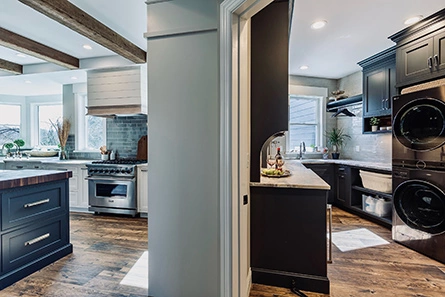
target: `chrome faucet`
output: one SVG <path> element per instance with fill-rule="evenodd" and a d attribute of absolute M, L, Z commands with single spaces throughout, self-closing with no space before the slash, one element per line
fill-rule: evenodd
<path fill-rule="evenodd" d="M 305 143 L 303 140 L 301 143 L 300 141 L 300 146 L 299 157 L 301 161 L 303 158 L 303 153 L 305 153 L 306 152 Z"/>

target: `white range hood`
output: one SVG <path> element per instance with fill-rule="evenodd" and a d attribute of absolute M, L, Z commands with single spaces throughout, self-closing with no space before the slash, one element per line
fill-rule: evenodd
<path fill-rule="evenodd" d="M 87 107 L 88 111 L 87 115 L 106 117 L 142 115 L 148 113 L 147 86 L 146 64 L 140 65 L 127 67 L 98 69 L 87 71 L 87 92 L 88 96 Z"/>

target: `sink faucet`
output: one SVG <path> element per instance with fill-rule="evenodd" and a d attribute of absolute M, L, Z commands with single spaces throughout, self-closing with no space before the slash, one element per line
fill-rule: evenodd
<path fill-rule="evenodd" d="M 305 143 L 303 140 L 301 143 L 300 141 L 300 146 L 299 157 L 301 161 L 303 158 L 303 153 L 305 153 L 306 152 Z"/>

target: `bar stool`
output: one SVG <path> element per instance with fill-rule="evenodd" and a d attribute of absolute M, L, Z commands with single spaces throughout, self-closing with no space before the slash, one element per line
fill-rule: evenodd
<path fill-rule="evenodd" d="M 329 224 L 328 225 L 329 243 L 328 254 L 327 263 L 332 263 L 332 206 L 331 204 L 327 204 L 327 214 L 329 218 L 328 219 Z"/>

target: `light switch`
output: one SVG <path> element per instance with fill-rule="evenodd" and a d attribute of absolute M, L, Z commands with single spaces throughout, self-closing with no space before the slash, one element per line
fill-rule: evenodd
<path fill-rule="evenodd" d="M 357 152 L 361 151 L 360 150 L 360 146 L 358 145 L 356 145 L 355 150 Z"/>

